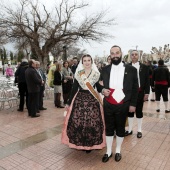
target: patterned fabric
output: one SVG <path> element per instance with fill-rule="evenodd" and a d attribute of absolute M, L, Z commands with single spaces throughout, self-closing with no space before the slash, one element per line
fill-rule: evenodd
<path fill-rule="evenodd" d="M 92 71 L 90 75 L 89 74 L 88 80 L 93 87 L 95 83 L 99 80 L 100 74 L 100 73 L 93 70 Z M 83 81 L 80 75 L 80 73 L 79 73 L 75 75 L 75 77 L 79 83 L 82 88 L 84 89 L 88 89 L 85 83 L 85 81 Z M 83 69 L 82 71 L 84 71 Z"/>
<path fill-rule="evenodd" d="M 94 145 L 99 145 L 103 143 L 104 124 L 103 123 L 102 116 L 99 103 L 88 90 L 80 90 L 77 95 L 74 101 L 67 128 L 67 135 L 69 139 L 69 143 L 75 144 L 77 146 L 84 146 L 91 147 Z"/>

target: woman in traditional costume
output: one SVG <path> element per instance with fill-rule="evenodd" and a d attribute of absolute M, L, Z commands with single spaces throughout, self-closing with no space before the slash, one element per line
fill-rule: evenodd
<path fill-rule="evenodd" d="M 99 95 L 94 88 L 99 86 L 98 82 L 100 74 L 97 68 L 93 62 L 91 55 L 84 55 L 81 60 L 76 70 L 75 77 L 73 85 L 66 107 L 67 113 L 62 134 L 62 143 L 69 145 L 69 147 L 77 149 L 84 150 L 88 153 L 93 149 L 102 149 L 105 145 L 105 130 L 103 112 L 102 104 L 101 99 Z"/>

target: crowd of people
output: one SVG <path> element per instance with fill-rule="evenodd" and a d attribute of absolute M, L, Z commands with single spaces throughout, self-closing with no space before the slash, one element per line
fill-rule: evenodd
<path fill-rule="evenodd" d="M 110 48 L 110 54 L 107 59 L 107 63 L 96 63 L 89 54 L 83 55 L 80 61 L 75 57 L 70 61 L 54 61 L 52 65 L 48 64 L 47 67 L 46 74 L 40 67 L 40 63 L 39 61 L 23 59 L 21 63 L 18 67 L 15 73 L 15 78 L 18 84 L 20 100 L 18 111 L 23 112 L 25 103 L 28 110 L 28 116 L 34 118 L 40 116 L 39 112 L 42 110 L 46 110 L 43 103 L 44 92 L 46 85 L 54 89 L 54 105 L 58 108 L 65 108 L 67 112 L 62 132 L 62 143 L 67 145 L 71 148 L 78 149 L 89 153 L 94 149 L 101 149 L 106 147 L 106 152 L 102 158 L 102 162 L 108 162 L 113 155 L 112 146 L 115 135 L 116 145 L 114 154 L 114 158 L 117 162 L 122 159 L 121 148 L 124 138 L 125 137 L 133 134 L 133 127 L 134 115 L 136 115 L 137 123 L 137 130 L 136 135 L 138 139 L 142 138 L 143 106 L 145 101 L 147 101 L 151 90 L 151 101 L 156 102 L 157 106 L 156 112 L 160 112 L 160 100 L 162 96 L 165 107 L 165 113 L 169 113 L 168 104 L 168 89 L 170 86 L 170 77 L 169 69 L 164 65 L 164 61 L 160 59 L 157 64 L 156 60 L 152 63 L 149 61 L 143 64 L 140 60 L 140 53 L 136 50 L 132 50 L 130 54 L 130 63 L 124 62 L 122 58 L 122 51 L 120 47 L 115 45 Z M 14 75 L 9 66 L 6 71 L 8 76 Z M 125 124 L 128 119 L 128 127 L 125 129 Z"/>

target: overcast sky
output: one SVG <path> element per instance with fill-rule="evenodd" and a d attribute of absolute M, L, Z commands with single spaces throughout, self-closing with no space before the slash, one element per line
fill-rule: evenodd
<path fill-rule="evenodd" d="M 118 0 L 83 0 L 88 2 L 91 4 L 90 8 L 86 8 L 86 10 L 95 12 L 96 11 L 104 10 L 109 8 L 108 17 L 114 17 L 117 24 L 108 29 L 106 27 L 106 31 L 110 30 L 115 37 L 114 39 L 107 39 L 106 42 L 101 42 L 101 44 L 95 43 L 92 41 L 90 45 L 84 43 L 82 47 L 83 49 L 87 49 L 88 53 L 93 56 L 97 55 L 99 56 L 108 55 L 111 46 L 116 44 L 120 46 L 124 54 L 127 54 L 128 50 L 137 48 L 137 49 L 142 50 L 146 53 L 150 53 L 151 47 L 154 46 L 159 48 L 159 46 L 163 46 L 170 43 L 170 0 Z M 50 4 L 51 6 L 54 0 L 47 0 L 51 3 L 44 3 L 48 6 Z M 43 1 L 48 2 L 46 0 L 40 0 L 41 3 Z M 13 2 L 16 0 L 10 0 Z M 77 0 L 78 3 L 81 0 Z"/>
<path fill-rule="evenodd" d="M 115 37 L 114 39 L 108 40 L 108 42 L 104 42 L 100 44 L 92 43 L 90 47 L 90 45 L 84 45 L 88 50 L 90 54 L 95 55 L 102 56 L 105 52 L 105 55 L 109 54 L 110 47 L 115 44 L 120 46 L 125 54 L 127 53 L 129 49 L 135 49 L 138 45 L 138 49 L 143 51 L 149 54 L 152 46 L 159 48 L 159 46 L 163 46 L 166 44 L 170 44 L 170 1 L 168 0 L 118 0 L 120 1 L 112 0 L 90 0 L 93 4 L 93 8 L 101 9 L 110 7 L 110 11 L 109 15 L 111 15 L 115 17 L 117 25 L 112 27 L 114 32 L 112 32 Z"/>

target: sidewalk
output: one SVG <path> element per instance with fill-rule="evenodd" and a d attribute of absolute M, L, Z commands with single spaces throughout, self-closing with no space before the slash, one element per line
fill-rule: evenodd
<path fill-rule="evenodd" d="M 0 111 L 0 170 L 114 170 L 145 170 L 143 169 L 152 170 L 170 170 L 170 114 L 164 114 L 164 107 L 162 103 L 161 108 L 161 112 L 156 114 L 156 103 L 148 101 L 144 105 L 143 133 L 143 137 L 139 140 L 136 136 L 137 132 L 136 133 L 137 125 L 135 119 L 134 124 L 133 135 L 126 137 L 122 146 L 122 160 L 118 163 L 114 161 L 114 157 L 110 158 L 109 162 L 105 163 L 101 161 L 102 157 L 105 153 L 106 149 L 100 150 L 95 150 L 88 154 L 82 151 L 71 149 L 61 143 L 61 131 L 64 118 L 63 115 L 64 109 L 55 108 L 52 100 L 44 100 L 45 105 L 48 109 L 40 112 L 41 116 L 38 118 L 31 118 L 27 116 L 27 112 L 26 108 L 23 113 L 15 111 L 11 112 L 10 110 Z M 114 138 L 113 153 L 115 149 L 115 140 Z"/>

